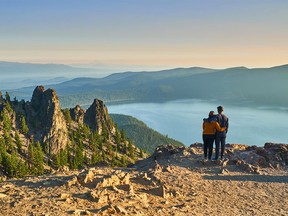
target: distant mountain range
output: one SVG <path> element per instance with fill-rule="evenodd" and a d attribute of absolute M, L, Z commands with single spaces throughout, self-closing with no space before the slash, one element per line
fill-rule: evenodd
<path fill-rule="evenodd" d="M 56 90 L 60 98 L 62 107 L 73 107 L 77 104 L 83 105 L 90 104 L 95 97 L 100 98 L 107 103 L 149 102 L 155 102 L 182 99 L 191 99 L 216 100 L 220 103 L 232 103 L 267 106 L 288 106 L 288 64 L 270 68 L 257 68 L 251 69 L 243 67 L 230 68 L 226 69 L 212 69 L 195 67 L 189 68 L 179 68 L 155 72 L 132 72 L 116 73 L 103 78 L 76 78 L 68 81 L 53 85 L 48 85 Z M 17 98 L 25 98 L 25 95 L 31 95 L 33 88 L 20 89 L 13 91 Z"/>
<path fill-rule="evenodd" d="M 93 68 L 89 68 L 73 67 L 68 65 L 58 64 L 40 64 L 28 63 L 8 62 L 0 61 L 0 73 L 1 77 L 0 84 L 2 90 L 4 89 L 23 88 L 21 87 L 34 86 L 40 84 L 45 85 L 49 85 L 58 83 L 63 82 L 82 75 L 83 74 L 86 76 L 101 77 L 97 76 L 98 70 Z"/>

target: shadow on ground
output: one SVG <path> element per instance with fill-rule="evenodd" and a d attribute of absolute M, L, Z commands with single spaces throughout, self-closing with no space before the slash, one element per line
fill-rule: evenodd
<path fill-rule="evenodd" d="M 230 176 L 226 175 L 205 176 L 204 175 L 203 179 L 210 180 L 218 180 L 235 181 L 251 181 L 256 182 L 275 183 L 288 183 L 288 176 L 274 176 L 256 175 L 250 175 L 246 174 L 248 175 L 234 175 Z"/>

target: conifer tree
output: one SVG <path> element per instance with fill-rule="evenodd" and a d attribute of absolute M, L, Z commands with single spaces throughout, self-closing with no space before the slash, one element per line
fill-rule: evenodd
<path fill-rule="evenodd" d="M 29 165 L 29 169 L 31 173 L 32 174 L 36 175 L 40 175 L 44 173 L 44 158 L 42 148 L 39 141 L 38 143 L 37 141 L 36 146 L 34 146 L 34 143 L 30 143 L 28 147 L 28 156 L 29 162 L 28 160 Z"/>
<path fill-rule="evenodd" d="M 12 125 L 10 117 L 8 115 L 6 110 L 4 109 L 2 112 L 3 128 L 5 131 L 11 131 L 12 127 Z"/>
<path fill-rule="evenodd" d="M 122 155 L 121 160 L 121 166 L 127 166 L 127 159 L 125 155 Z"/>
<path fill-rule="evenodd" d="M 11 136 L 5 129 L 4 134 L 4 139 L 6 147 L 6 149 L 10 152 L 12 152 L 13 148 L 14 150 L 13 141 Z"/>
<path fill-rule="evenodd" d="M 98 151 L 99 150 L 95 150 L 92 155 L 91 161 L 91 165 L 96 165 L 97 163 L 101 161 L 101 157 Z"/>
<path fill-rule="evenodd" d="M 37 174 L 40 175 L 44 173 L 44 157 L 42 148 L 40 142 L 37 142 L 36 145 L 35 163 L 35 167 L 37 171 Z"/>
<path fill-rule="evenodd" d="M 54 158 L 52 163 L 53 163 L 54 166 L 58 168 L 61 166 L 60 159 L 60 153 L 58 153 L 52 158 Z"/>
<path fill-rule="evenodd" d="M 134 159 L 135 155 L 133 146 L 131 141 L 129 139 L 128 146 L 128 150 L 129 156 L 133 159 Z"/>
<path fill-rule="evenodd" d="M 121 142 L 121 135 L 118 130 L 116 130 L 116 134 L 115 141 L 116 144 L 120 144 Z"/>
<path fill-rule="evenodd" d="M 106 159 L 106 152 L 105 154 L 104 150 L 102 150 L 102 161 L 104 161 L 105 163 Z"/>
<path fill-rule="evenodd" d="M 76 149 L 74 160 L 74 168 L 80 168 L 83 164 L 84 160 L 83 153 L 83 149 L 79 146 L 77 146 Z"/>
<path fill-rule="evenodd" d="M 61 149 L 60 152 L 60 165 L 62 166 L 66 166 L 68 162 L 68 149 L 64 150 L 65 149 Z"/>
<path fill-rule="evenodd" d="M 16 176 L 18 161 L 17 155 L 15 151 L 13 151 L 10 156 L 7 152 L 2 155 L 2 162 L 5 173 L 10 177 L 14 177 Z"/>
<path fill-rule="evenodd" d="M 123 128 L 121 131 L 121 136 L 122 142 L 125 142 L 127 140 L 125 131 Z"/>
<path fill-rule="evenodd" d="M 116 158 L 114 153 L 113 152 L 111 159 L 111 166 L 113 167 L 117 165 L 117 163 Z"/>
<path fill-rule="evenodd" d="M 69 109 L 66 108 L 66 110 L 65 108 L 63 112 L 64 116 L 64 117 L 69 126 L 71 125 L 72 120 L 71 115 Z"/>
<path fill-rule="evenodd" d="M 20 129 L 23 134 L 27 134 L 29 130 L 29 128 L 28 127 L 24 116 L 22 116 L 21 119 L 21 128 Z"/>
<path fill-rule="evenodd" d="M 108 147 L 108 155 L 112 155 L 112 153 L 113 149 L 111 144 L 109 144 Z"/>
<path fill-rule="evenodd" d="M 10 103 L 11 101 L 11 99 L 9 94 L 6 90 L 5 97 L 6 101 Z"/>
<path fill-rule="evenodd" d="M 17 172 L 16 177 L 20 177 L 21 178 L 28 174 L 28 168 L 26 163 L 20 159 L 21 160 L 18 160 Z"/>
<path fill-rule="evenodd" d="M 107 127 L 104 125 L 102 127 L 102 133 L 103 141 L 106 142 L 109 140 L 109 135 Z"/>
<path fill-rule="evenodd" d="M 82 129 L 83 136 L 86 140 L 88 138 L 91 133 L 90 128 L 85 124 L 83 124 Z"/>
<path fill-rule="evenodd" d="M 15 142 L 17 146 L 18 152 L 21 152 L 22 148 L 22 142 L 20 138 L 19 134 L 16 130 L 15 137 Z"/>
<path fill-rule="evenodd" d="M 6 152 L 6 148 L 4 139 L 0 134 L 0 165 L 2 162 L 3 156 Z"/>

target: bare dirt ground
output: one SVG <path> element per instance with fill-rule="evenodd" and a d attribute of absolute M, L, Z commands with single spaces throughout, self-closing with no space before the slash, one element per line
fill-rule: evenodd
<path fill-rule="evenodd" d="M 202 157 L 202 152 L 191 149 L 187 149 L 161 158 L 152 158 L 139 162 L 134 168 L 117 168 L 97 167 L 80 171 L 58 171 L 53 174 L 39 177 L 29 177 L 22 179 L 10 179 L 0 183 L 0 215 L 99 215 L 205 215 L 288 215 L 288 174 L 287 167 L 275 168 L 260 168 L 256 174 L 247 173 L 238 166 L 220 161 L 211 161 L 203 162 Z"/>

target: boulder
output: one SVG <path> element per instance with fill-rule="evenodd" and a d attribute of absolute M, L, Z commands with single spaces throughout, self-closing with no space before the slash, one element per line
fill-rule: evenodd
<path fill-rule="evenodd" d="M 65 185 L 67 186 L 65 187 L 70 187 L 79 183 L 78 182 L 77 176 L 74 176 L 73 178 L 67 181 Z"/>
<path fill-rule="evenodd" d="M 94 190 L 89 192 L 90 198 L 94 201 L 100 203 L 107 203 L 109 198 L 107 189 L 102 189 L 100 190 Z"/>
<path fill-rule="evenodd" d="M 93 181 L 95 177 L 93 172 L 90 168 L 89 170 L 86 170 L 78 175 L 77 178 L 78 182 L 81 184 L 86 184 L 92 182 L 93 182 Z"/>

